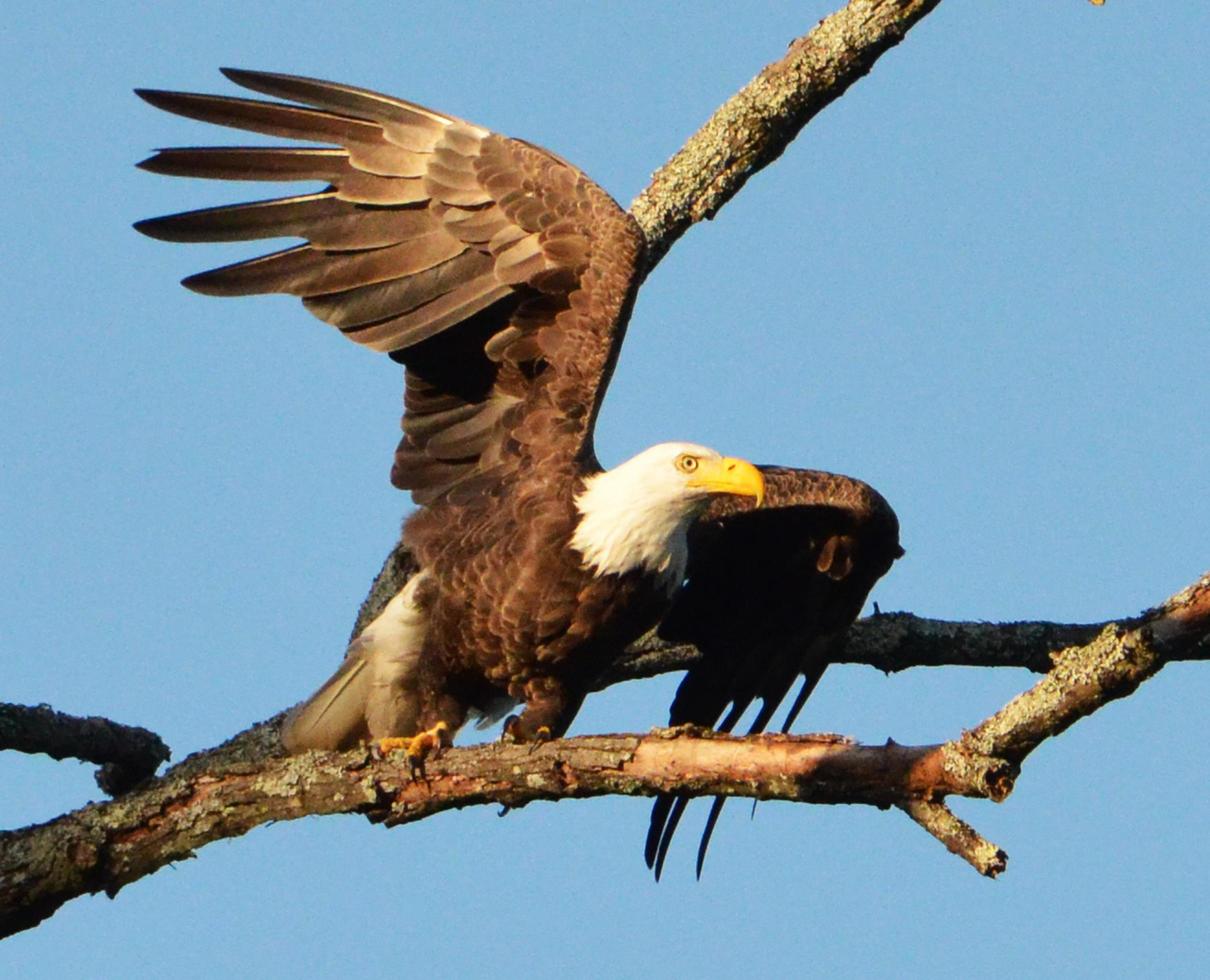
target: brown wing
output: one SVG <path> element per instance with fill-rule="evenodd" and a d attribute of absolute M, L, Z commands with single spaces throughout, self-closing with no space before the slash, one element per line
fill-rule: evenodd
<path fill-rule="evenodd" d="M 227 147 L 162 149 L 139 165 L 155 173 L 220 179 L 325 181 L 328 187 L 316 193 L 194 211 L 139 222 L 135 228 L 155 238 L 183 242 L 212 242 L 284 237 L 305 239 L 304 244 L 190 277 L 183 284 L 204 294 L 230 296 L 278 292 L 299 296 L 310 311 L 361 345 L 389 353 L 407 366 L 403 435 L 391 478 L 423 504 L 473 475 L 488 487 L 530 458 L 591 456 L 591 430 L 628 318 L 643 241 L 636 224 L 609 196 L 575 168 L 547 151 L 404 101 L 356 88 L 294 76 L 225 69 L 226 76 L 247 89 L 300 104 L 150 90 L 137 93 L 151 104 L 179 115 L 259 133 L 332 145 L 327 147 Z"/>
<path fill-rule="evenodd" d="M 660 628 L 664 638 L 695 644 L 703 656 L 685 675 L 670 709 L 670 725 L 692 723 L 731 732 L 754 700 L 762 702 L 748 733 L 762 732 L 800 674 L 803 683 L 784 721 L 782 731 L 790 727 L 829 662 L 846 629 L 858 615 L 871 588 L 900 554 L 897 519 L 886 501 L 863 482 L 816 471 L 762 467 L 766 480 L 766 506 L 758 511 L 737 498 L 719 498 L 691 533 L 687 580 Z M 689 799 L 665 794 L 654 803 L 646 846 L 646 861 L 659 878 L 669 845 Z M 714 801 L 699 848 L 697 870 L 699 877 L 710 837 L 724 802 L 721 796 Z"/>

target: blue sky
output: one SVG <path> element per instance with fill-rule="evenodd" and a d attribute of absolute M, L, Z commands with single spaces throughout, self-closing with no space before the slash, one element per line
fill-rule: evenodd
<path fill-rule="evenodd" d="M 627 203 L 710 112 L 840 0 L 791 4 L 697 4 L 691 13 L 645 4 L 23 4 L 8 12 L 0 44 L 4 339 L 0 401 L 0 699 L 110 716 L 160 731 L 180 759 L 301 698 L 338 662 L 354 613 L 395 533 L 407 501 L 387 483 L 402 387 L 396 366 L 342 341 L 284 297 L 226 302 L 188 294 L 176 280 L 248 252 L 164 245 L 129 230 L 137 218 L 243 198 L 250 188 L 195 184 L 139 173 L 131 165 L 156 146 L 220 142 L 225 134 L 155 112 L 129 94 L 135 85 L 229 92 L 218 65 L 298 72 L 379 88 L 553 148 Z M 1187 584 L 1210 565 L 1207 311 L 1210 293 L 1206 6 L 1034 1 L 942 5 L 714 220 L 689 232 L 645 285 L 597 435 L 606 464 L 662 439 L 691 439 L 758 460 L 836 469 L 871 481 L 899 511 L 907 555 L 873 593 L 881 607 L 951 618 L 1098 620 L 1133 612 Z M 693 882 L 694 807 L 658 887 L 640 861 L 648 805 L 631 799 L 536 805 L 502 819 L 483 807 L 388 832 L 355 818 L 301 820 L 219 844 L 108 899 L 76 900 L 41 928 L 0 944 L 0 968 L 24 977 L 370 973 L 440 976 L 519 970 L 530 976 L 833 972 L 845 975 L 1057 973 L 1204 973 L 1210 890 L 1201 868 L 1210 799 L 1203 756 L 1210 671 L 1180 664 L 1035 754 L 1007 804 L 959 802 L 956 809 L 1012 856 L 1003 879 L 983 881 L 900 815 L 861 808 L 728 807 L 702 883 Z M 827 674 L 799 727 L 909 743 L 943 739 L 978 721 L 1031 682 L 1024 672 L 839 670 Z M 0 828 L 49 818 L 97 796 L 87 765 L 0 756 Z M 573 731 L 641 730 L 663 721 L 675 677 L 590 698 Z"/>

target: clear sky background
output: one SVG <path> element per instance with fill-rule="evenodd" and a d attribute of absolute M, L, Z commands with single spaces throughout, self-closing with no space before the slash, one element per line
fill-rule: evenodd
<path fill-rule="evenodd" d="M 627 203 L 708 114 L 840 0 L 772 5 L 317 3 L 14 4 L 0 38 L 0 286 L 5 314 L 0 412 L 0 698 L 145 725 L 164 735 L 179 760 L 307 695 L 339 660 L 357 607 L 392 540 L 408 501 L 387 483 L 402 390 L 397 366 L 341 340 L 285 297 L 221 302 L 178 288 L 182 276 L 251 252 L 151 242 L 129 229 L 138 218 L 256 196 L 262 188 L 182 182 L 133 169 L 154 146 L 222 142 L 229 134 L 158 113 L 130 95 L 135 85 L 231 92 L 219 64 L 302 73 L 378 88 L 554 148 Z M 1106 620 L 1161 600 L 1210 567 L 1207 345 L 1210 116 L 1205 55 L 1210 9 L 1205 3 L 946 2 L 717 216 L 682 239 L 644 287 L 598 435 L 607 465 L 661 439 L 691 439 L 758 460 L 827 468 L 866 478 L 898 509 L 908 554 L 873 592 L 881 607 L 949 618 Z M 213 845 L 119 894 L 73 901 L 42 927 L 0 944 L 0 973 L 13 976 L 415 975 L 942 975 L 1205 973 L 1209 960 L 1207 664 L 1178 665 L 1035 754 L 1004 806 L 960 800 L 955 808 L 1012 856 L 1000 881 L 983 880 L 897 812 L 775 804 L 728 807 L 700 884 L 691 860 L 704 805 L 692 807 L 658 887 L 640 860 L 649 804 L 628 798 L 532 806 L 501 819 L 484 806 L 388 832 L 355 817 L 300 820 Z M 859 667 L 830 670 L 798 727 L 911 743 L 953 737 L 1033 682 L 1021 671 L 918 670 L 892 677 Z M 90 766 L 7 754 L 0 758 L 0 828 L 44 820 L 98 797 Z M 675 677 L 591 697 L 573 732 L 642 730 L 664 721 Z"/>

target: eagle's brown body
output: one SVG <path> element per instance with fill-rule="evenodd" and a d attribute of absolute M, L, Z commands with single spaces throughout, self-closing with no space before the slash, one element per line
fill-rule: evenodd
<path fill-rule="evenodd" d="M 388 353 L 406 367 L 405 413 L 391 478 L 421 505 L 403 531 L 419 573 L 352 645 L 341 669 L 286 725 L 291 747 L 338 747 L 358 738 L 411 734 L 441 721 L 456 729 L 472 709 L 491 714 L 507 698 L 525 705 L 511 730 L 521 738 L 563 733 L 598 673 L 626 643 L 657 622 L 677 595 L 667 628 L 694 639 L 707 655 L 681 685 L 672 719 L 731 727 L 754 697 L 765 700 L 757 731 L 798 674 L 818 677 L 830 643 L 857 614 L 871 586 L 899 553 L 895 517 L 883 499 L 859 481 L 812 471 L 766 468 L 764 478 L 749 465 L 688 444 L 665 444 L 605 473 L 596 461 L 591 436 L 641 277 L 644 239 L 633 220 L 583 173 L 547 151 L 422 107 L 368 91 L 294 76 L 227 70 L 236 83 L 287 103 L 157 91 L 139 93 L 153 105 L 195 119 L 323 146 L 164 149 L 140 165 L 157 173 L 226 179 L 323 181 L 321 192 L 155 218 L 136 227 L 174 242 L 294 237 L 305 244 L 189 278 L 186 286 L 216 296 L 285 291 L 357 343 Z M 662 855 L 680 812 L 664 800 L 653 819 L 652 853 Z M 749 514 L 737 498 L 706 494 L 765 494 L 773 509 Z"/>
<path fill-rule="evenodd" d="M 576 518 L 572 490 L 581 481 L 573 476 L 552 494 L 549 487 L 540 499 L 506 494 L 493 505 L 438 505 L 416 512 L 405 525 L 404 537 L 421 567 L 432 571 L 434 582 L 428 642 L 418 681 L 424 693 L 420 724 L 427 728 L 442 720 L 456 729 L 463 723 L 467 706 L 490 715 L 492 700 L 503 694 L 526 707 L 513 734 L 530 739 L 542 727 L 557 735 L 565 731 L 595 679 L 624 646 L 658 623 L 672 596 L 665 584 L 642 572 L 596 575 L 577 560 L 566 560 Z M 460 547 L 449 547 L 448 528 L 457 527 L 465 534 Z"/>

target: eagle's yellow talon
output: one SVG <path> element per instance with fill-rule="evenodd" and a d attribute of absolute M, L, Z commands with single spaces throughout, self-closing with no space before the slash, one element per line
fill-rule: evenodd
<path fill-rule="evenodd" d="M 541 743 L 552 740 L 553 736 L 551 728 L 546 725 L 542 725 L 535 729 L 531 736 L 525 736 L 520 729 L 520 716 L 512 715 L 505 720 L 501 737 L 501 741 L 517 744 L 527 742 L 531 744 L 531 750 Z"/>
<path fill-rule="evenodd" d="M 440 720 L 437 724 L 409 739 L 398 739 L 405 747 L 412 778 L 425 778 L 425 762 L 429 756 L 438 756 L 449 741 L 449 724 Z"/>
<path fill-rule="evenodd" d="M 534 733 L 529 751 L 531 754 L 541 745 L 553 739 L 552 731 L 549 726 L 543 725 L 537 728 Z"/>
<path fill-rule="evenodd" d="M 378 739 L 375 744 L 379 755 L 384 756 L 401 749 L 406 749 L 410 752 L 410 748 L 415 739 L 406 737 L 389 737 Z"/>

